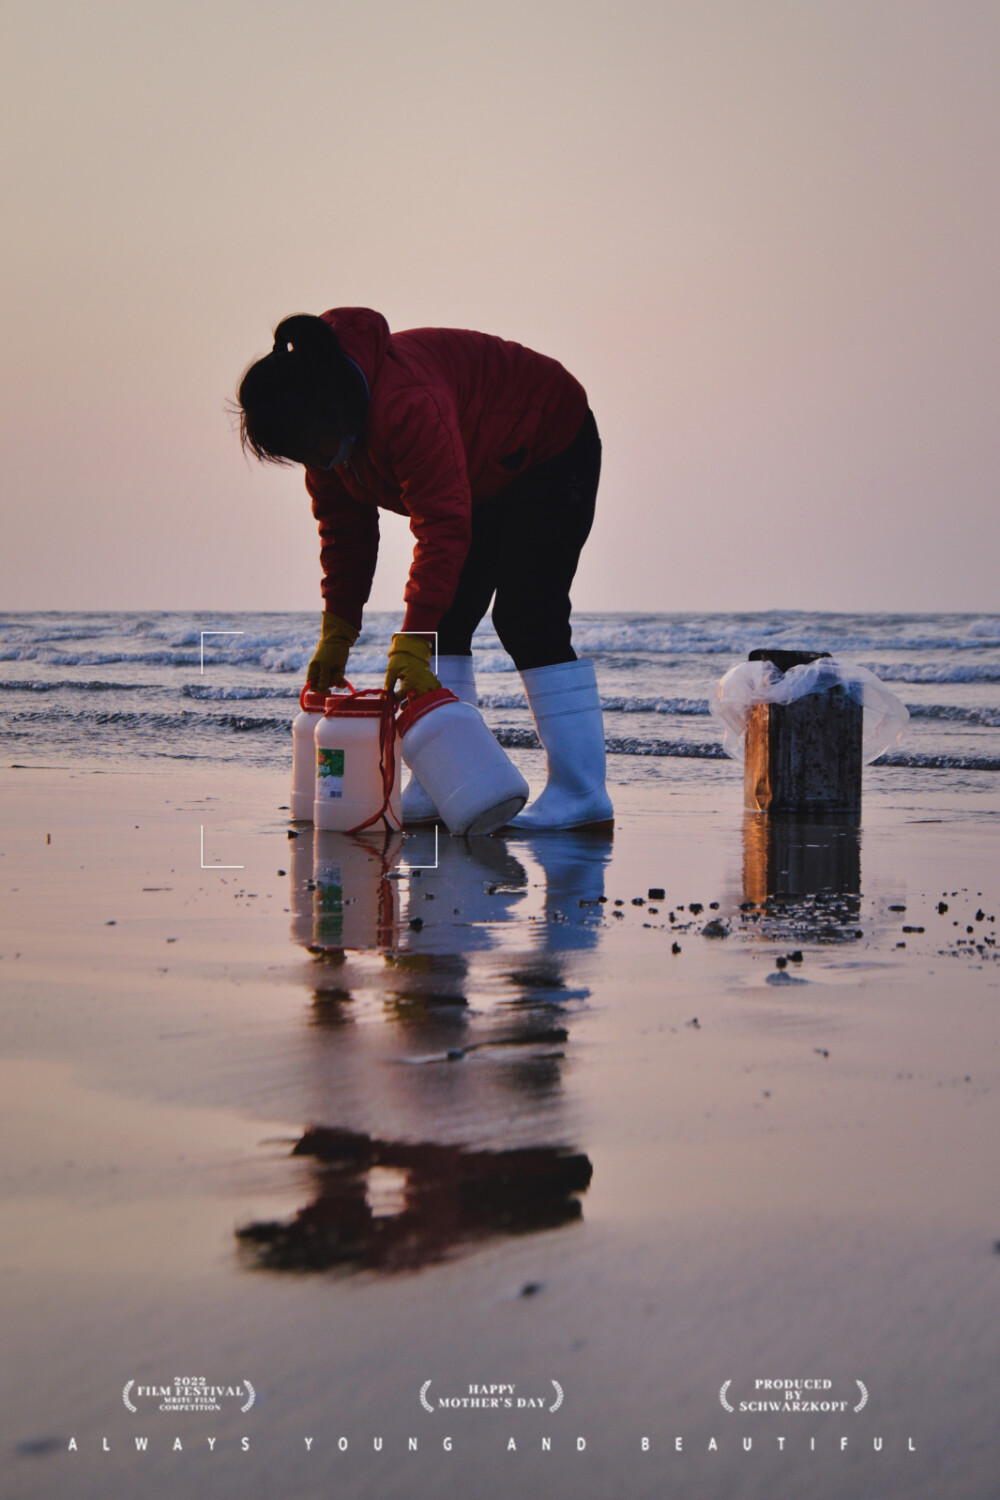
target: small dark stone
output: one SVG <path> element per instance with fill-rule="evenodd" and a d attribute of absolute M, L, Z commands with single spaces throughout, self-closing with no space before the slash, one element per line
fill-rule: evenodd
<path fill-rule="evenodd" d="M 788 961 L 786 957 L 782 956 L 778 956 L 775 961 L 776 967 L 780 970 L 784 970 L 787 966 Z"/>
<path fill-rule="evenodd" d="M 709 903 L 710 910 L 718 910 L 720 907 L 720 903 L 716 901 Z"/>
<path fill-rule="evenodd" d="M 921 926 L 904 925 L 904 924 L 901 930 L 905 933 L 922 933 L 926 930 Z"/>
<path fill-rule="evenodd" d="M 729 930 L 725 923 L 718 919 L 712 919 L 706 923 L 702 930 L 702 935 L 708 938 L 726 938 L 729 934 Z"/>
<path fill-rule="evenodd" d="M 528 1297 L 535 1296 L 543 1290 L 543 1283 L 537 1282 L 527 1282 L 520 1288 L 519 1297 Z"/>
<path fill-rule="evenodd" d="M 689 911 L 694 915 L 700 914 L 703 909 L 703 904 L 699 902 L 691 902 L 688 907 Z"/>
<path fill-rule="evenodd" d="M 631 903 L 635 906 L 641 906 L 645 904 L 645 898 L 637 897 L 638 898 L 633 898 Z"/>
<path fill-rule="evenodd" d="M 616 899 L 613 904 L 617 907 L 620 907 L 624 905 L 624 901 L 620 899 Z"/>
<path fill-rule="evenodd" d="M 905 912 L 907 908 L 905 905 L 890 905 L 888 909 L 894 912 Z"/>
<path fill-rule="evenodd" d="M 790 962 L 797 963 L 803 963 L 803 955 L 801 950 L 795 950 L 787 955 Z"/>
<path fill-rule="evenodd" d="M 277 873 L 279 877 L 286 876 L 287 872 L 282 869 L 278 869 Z"/>
<path fill-rule="evenodd" d="M 110 919 L 112 920 L 107 921 L 105 925 L 117 925 L 115 919 Z M 969 931 L 973 930 L 970 927 Z"/>
<path fill-rule="evenodd" d="M 945 914 L 949 909 L 948 905 L 943 901 L 939 901 L 937 905 L 937 910 L 939 914 Z"/>
<path fill-rule="evenodd" d="M 982 922 L 985 918 L 985 913 L 982 909 L 978 909 L 975 915 L 975 921 Z"/>
<path fill-rule="evenodd" d="M 695 1017 L 685 1024 L 688 1026 L 695 1029 L 700 1029 L 700 1024 L 698 1019 L 699 1018 Z"/>
<path fill-rule="evenodd" d="M 661 900 L 665 899 L 665 888 L 649 887 L 647 894 L 647 899 L 652 900 Z"/>
<path fill-rule="evenodd" d="M 676 941 L 672 943 L 671 951 L 673 955 L 679 955 L 682 950 L 680 945 Z"/>
<path fill-rule="evenodd" d="M 414 931 L 420 931 L 424 925 L 423 919 L 416 917 L 409 921 L 409 928 Z"/>

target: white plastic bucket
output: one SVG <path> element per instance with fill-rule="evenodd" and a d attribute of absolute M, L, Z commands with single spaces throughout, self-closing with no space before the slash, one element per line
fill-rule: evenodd
<path fill-rule="evenodd" d="M 300 694 L 300 711 L 292 722 L 293 742 L 293 762 L 290 812 L 292 821 L 312 821 L 315 792 L 316 761 L 314 734 L 325 707 L 326 695 L 309 691 L 308 684 Z"/>
<path fill-rule="evenodd" d="M 355 833 L 383 819 L 392 828 L 401 828 L 400 770 L 390 696 L 380 690 L 365 690 L 328 696 L 323 715 L 316 724 L 314 738 L 315 767 L 313 817 L 316 829 Z"/>
<path fill-rule="evenodd" d="M 428 793 L 452 835 L 487 834 L 507 824 L 526 803 L 530 787 L 498 743 L 476 707 L 462 702 L 444 688 L 409 698 L 397 718 L 403 758 Z"/>

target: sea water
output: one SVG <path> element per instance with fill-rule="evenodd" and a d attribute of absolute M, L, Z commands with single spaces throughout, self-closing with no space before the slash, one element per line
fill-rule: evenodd
<path fill-rule="evenodd" d="M 1000 615 L 942 614 L 582 613 L 574 615 L 574 647 L 595 662 L 604 711 L 611 784 L 656 780 L 678 788 L 741 781 L 741 768 L 725 756 L 707 706 L 720 676 L 756 646 L 827 650 L 863 664 L 893 686 L 912 714 L 906 737 L 866 773 L 866 791 L 920 789 L 993 793 L 1000 789 Z M 291 754 L 291 726 L 303 677 L 318 636 L 318 612 L 214 615 L 173 612 L 0 614 L 0 741 L 4 764 L 103 765 L 197 760 L 268 766 L 287 777 Z M 502 744 L 517 749 L 537 744 L 518 675 L 487 621 L 476 635 L 474 651 L 481 707 Z M 354 687 L 380 687 L 397 614 L 371 612 L 348 665 Z"/>

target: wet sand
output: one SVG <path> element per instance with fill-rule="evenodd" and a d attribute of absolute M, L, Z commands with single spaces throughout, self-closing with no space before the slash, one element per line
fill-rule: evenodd
<path fill-rule="evenodd" d="M 737 786 L 673 794 L 669 786 L 618 788 L 615 835 L 454 841 L 429 835 L 384 841 L 289 835 L 275 776 L 214 766 L 165 771 L 5 770 L 2 775 L 3 1176 L 0 1263 L 5 1291 L 4 1493 L 19 1496 L 507 1496 L 516 1483 L 534 1496 L 895 1496 L 982 1500 L 1000 1471 L 996 1419 L 998 1012 L 996 810 L 935 794 L 869 797 L 862 828 L 745 821 Z M 142 1390 L 185 1378 L 223 1387 L 216 1413 L 164 1411 Z M 740 1409 L 775 1399 L 834 1411 Z M 822 1384 L 764 1389 L 760 1380 Z"/>

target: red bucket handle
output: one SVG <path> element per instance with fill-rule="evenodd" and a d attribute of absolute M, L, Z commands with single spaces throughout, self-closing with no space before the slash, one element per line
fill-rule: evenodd
<path fill-rule="evenodd" d="M 307 694 L 317 698 L 326 698 L 327 694 L 317 692 L 312 689 L 312 679 L 309 679 L 304 685 L 300 692 L 299 698 L 300 708 L 304 711 L 309 711 L 306 706 L 305 699 Z M 351 684 L 345 678 L 344 682 L 348 691 L 353 694 L 355 690 Z"/>

